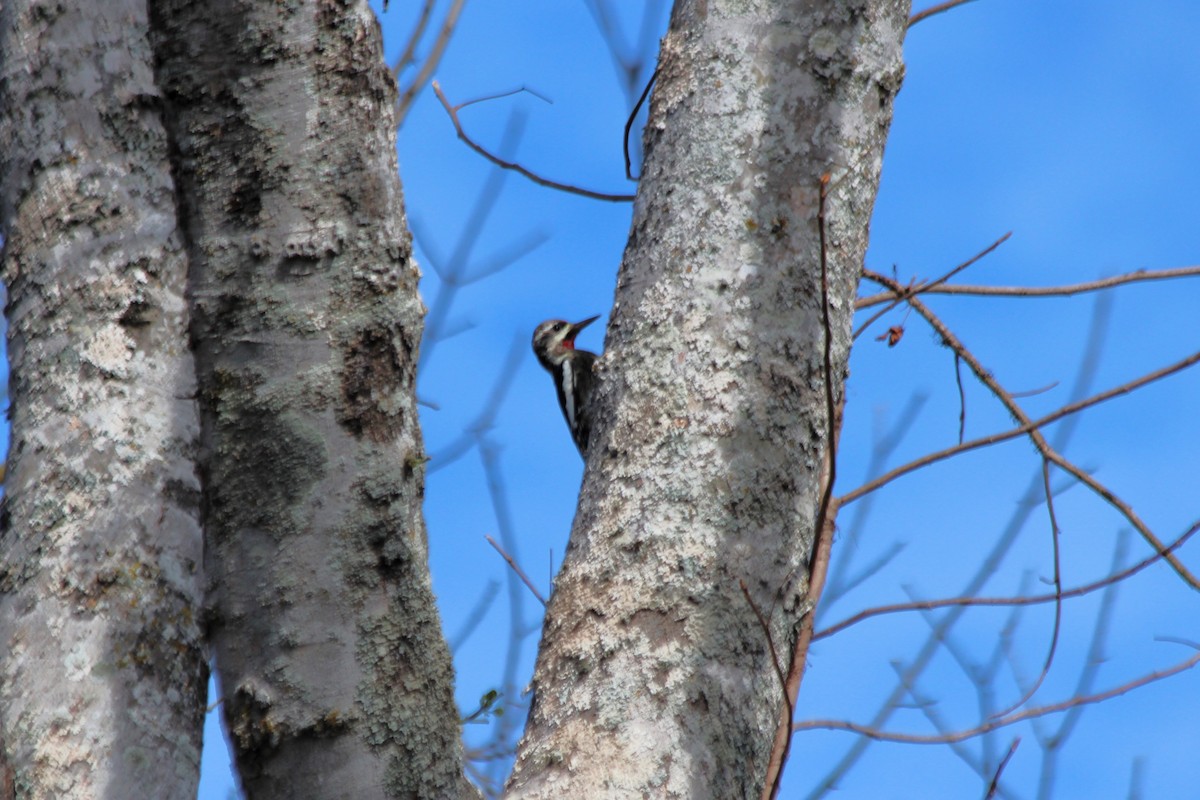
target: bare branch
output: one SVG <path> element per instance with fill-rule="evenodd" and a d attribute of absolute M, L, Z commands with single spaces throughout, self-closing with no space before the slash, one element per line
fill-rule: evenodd
<path fill-rule="evenodd" d="M 464 287 L 480 281 L 500 272 L 536 250 L 551 239 L 547 232 L 535 230 L 527 233 L 517 241 L 508 245 L 485 261 L 477 266 L 471 275 L 459 275 L 454 278 L 457 286 Z"/>
<path fill-rule="evenodd" d="M 474 141 L 465 131 L 458 116 L 458 112 L 464 105 L 454 106 L 450 104 L 437 81 L 433 81 L 432 86 L 436 95 L 449 116 L 458 137 L 473 150 L 495 165 L 507 170 L 515 171 L 537 184 L 546 187 L 594 199 L 615 202 L 630 202 L 635 199 L 635 195 L 603 193 L 551 180 L 538 175 L 519 164 L 496 156 Z"/>
<path fill-rule="evenodd" d="M 966 261 L 958 265 L 942 276 L 938 278 L 920 285 L 917 289 L 917 293 L 921 293 L 945 284 L 953 277 L 981 260 L 1007 241 L 1013 235 L 1012 231 L 1008 231 L 983 250 Z"/>
<path fill-rule="evenodd" d="M 907 301 L 914 310 L 923 317 L 939 335 L 942 341 L 966 362 L 979 381 L 985 385 L 1023 426 L 1029 428 L 1027 435 L 1042 456 L 1077 478 L 1121 513 L 1152 547 L 1159 551 L 1163 551 L 1164 545 L 1127 503 L 1052 448 L 1021 407 L 946 325 L 918 297 L 908 297 Z M 1200 581 L 1172 554 L 1166 554 L 1165 558 L 1183 580 L 1194 589 L 1200 590 Z M 888 277 L 865 269 L 865 276 L 898 294 L 905 290 L 902 286 Z"/>
<path fill-rule="evenodd" d="M 1040 604 L 1055 601 L 1059 596 L 1058 592 L 1040 595 L 999 598 L 962 597 L 892 604 L 867 609 L 849 618 L 815 633 L 814 640 L 825 638 L 863 621 L 877 616 L 915 610 L 931 610 L 948 607 L 975 606 L 1019 606 Z M 1157 552 L 1125 570 L 1120 571 L 1093 582 L 1061 592 L 1061 599 L 1067 599 L 1082 596 L 1122 581 L 1134 575 L 1180 547 L 1200 529 L 1200 520 L 1190 527 L 1161 553 Z"/>
<path fill-rule="evenodd" d="M 1018 536 L 1025 526 L 1035 507 L 1040 505 L 1043 490 L 1040 472 L 1018 501 L 1009 520 L 960 593 L 964 597 L 976 596 L 993 576 L 1007 555 L 1011 553 Z M 950 633 L 968 611 L 965 607 L 947 608 L 904 671 L 906 681 L 911 684 L 928 667 Z M 1090 389 L 1105 339 L 1101 303 L 1092 320 L 1092 332 L 1086 337 L 1087 348 L 1081 360 L 1070 396 L 1076 398 L 1084 396 Z M 859 760 L 873 742 L 867 737 L 858 737 L 851 742 L 846 753 L 833 764 L 819 780 L 812 796 L 820 796 L 836 787 Z M 879 728 L 890 718 L 907 689 L 899 684 L 885 698 L 872 718 L 872 725 Z M 1054 446 L 1061 450 L 1068 445 L 1075 431 L 1079 417 L 1069 417 L 1053 432 Z"/>
<path fill-rule="evenodd" d="M 905 549 L 906 545 L 899 542 L 894 542 L 870 563 L 860 569 L 858 573 L 844 578 L 844 583 L 835 587 L 831 584 L 826 590 L 822 598 L 826 606 L 859 586 L 885 568 Z"/>
<path fill-rule="evenodd" d="M 1020 391 L 1015 391 L 1011 392 L 1011 396 L 1015 399 L 1020 399 L 1040 395 L 1049 392 L 1058 386 L 1060 382 L 1057 380 L 1043 386 L 1032 389 Z"/>
<path fill-rule="evenodd" d="M 420 40 L 423 36 L 431 16 L 436 0 L 425 0 L 419 16 L 402 53 L 393 66 L 391 70 L 394 79 L 398 81 L 400 73 L 414 60 L 415 52 Z"/>
<path fill-rule="evenodd" d="M 1074 694 L 1081 695 L 1091 692 L 1100 667 L 1105 662 L 1104 645 L 1112 623 L 1119 584 L 1115 583 L 1109 585 L 1102 594 L 1086 659 L 1080 673 Z M 1062 716 L 1057 729 L 1043 743 L 1043 755 L 1038 797 L 1049 797 L 1053 796 L 1053 784 L 1057 771 L 1057 757 L 1072 734 L 1086 707 L 1081 706 L 1069 710 Z M 1112 560 L 1112 570 L 1117 571 L 1125 561 L 1130 533 L 1127 529 L 1123 529 L 1118 536 Z"/>
<path fill-rule="evenodd" d="M 489 536 L 488 541 L 499 551 L 513 569 L 506 582 L 509 611 L 509 635 L 504 659 L 502 686 L 511 706 L 520 693 L 517 677 L 521 660 L 521 642 L 539 629 L 540 625 L 526 623 L 522 590 L 514 575 L 524 583 L 545 606 L 546 602 L 517 564 L 519 540 L 515 530 L 509 506 L 503 471 L 500 466 L 499 449 L 488 437 L 485 429 L 476 432 L 479 452 L 497 525 L 499 536 L 505 550 Z M 516 729 L 521 723 L 521 715 L 505 714 L 496 720 L 491 732 L 492 747 L 498 750 L 510 749 L 515 741 Z M 494 782 L 499 783 L 507 765 L 496 760 L 489 768 Z"/>
<path fill-rule="evenodd" d="M 503 170 L 490 170 L 464 222 L 453 251 L 447 259 L 435 252 L 433 237 L 426 232 L 419 219 L 413 218 L 410 226 L 442 282 L 427 315 L 425 335 L 422 342 L 418 366 L 419 381 L 439 342 L 445 338 L 445 327 L 450 311 L 465 280 L 465 271 L 472 252 L 479 244 L 484 230 L 496 209 L 509 173 Z M 509 115 L 500 144 L 500 152 L 506 155 L 516 151 L 523 137 L 527 115 L 522 111 L 514 110 Z"/>
<path fill-rule="evenodd" d="M 849 492 L 840 498 L 841 505 L 846 505 L 900 477 L 922 467 L 964 452 L 1004 441 L 1027 434 L 1030 430 L 1042 428 L 1067 416 L 1111 399 L 1131 392 L 1141 387 L 1188 368 L 1200 361 L 1200 350 L 1186 358 L 1136 379 L 1085 399 L 1066 405 L 1047 415 L 1029 423 L 1000 433 L 982 437 L 932 453 L 896 468 Z"/>
<path fill-rule="evenodd" d="M 959 398 L 960 407 L 958 433 L 958 442 L 960 446 L 963 442 L 965 433 L 966 409 L 966 401 L 965 390 L 962 379 L 961 366 L 961 359 L 956 352 L 954 362 L 955 380 Z"/>
<path fill-rule="evenodd" d="M 952 730 L 939 710 L 940 706 L 936 700 L 926 695 L 914 684 L 909 680 L 902 665 L 894 660 L 891 665 L 896 673 L 900 683 L 911 698 L 915 706 L 932 726 L 936 730 L 944 734 Z M 970 747 L 962 743 L 950 743 L 946 746 L 967 766 L 986 780 L 995 770 L 989 769 L 987 756 L 977 756 Z M 1010 792 L 1000 789 L 1002 796 L 1013 798 Z"/>
<path fill-rule="evenodd" d="M 876 569 L 882 569 L 902 545 L 893 545 L 893 552 L 876 559 L 875 563 L 858 569 L 856 574 L 852 574 L 851 566 L 856 555 L 856 547 L 873 509 L 873 497 L 869 496 L 856 506 L 849 522 L 839 521 L 843 534 L 838 558 L 832 561 L 831 570 L 818 612 L 818 624 L 832 605 L 849 592 L 857 583 L 871 575 Z M 888 431 L 877 433 L 865 474 L 869 476 L 881 473 L 889 458 L 911 430 L 927 399 L 925 395 L 913 394 Z"/>
<path fill-rule="evenodd" d="M 1200 276 L 1200 265 L 1160 270 L 1140 270 L 1094 281 L 1050 287 L 1014 287 L 959 285 L 941 285 L 923 290 L 925 294 L 1020 297 L 1059 297 L 1103 290 L 1133 283 Z M 890 291 L 859 298 L 856 302 L 856 309 L 863 309 L 894 300 L 897 293 Z"/>

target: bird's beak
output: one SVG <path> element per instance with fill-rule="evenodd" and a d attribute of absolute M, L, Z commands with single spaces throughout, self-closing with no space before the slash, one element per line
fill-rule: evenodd
<path fill-rule="evenodd" d="M 597 315 L 573 324 L 570 327 L 570 333 L 567 339 L 573 341 L 580 332 L 592 323 L 599 319 L 600 315 Z"/>

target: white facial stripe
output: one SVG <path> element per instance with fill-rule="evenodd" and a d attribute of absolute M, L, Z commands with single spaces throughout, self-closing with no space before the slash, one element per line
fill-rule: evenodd
<path fill-rule="evenodd" d="M 574 431 L 576 411 L 575 407 L 573 370 L 571 361 L 568 358 L 562 365 L 561 372 L 561 376 L 564 404 L 569 425 Z"/>

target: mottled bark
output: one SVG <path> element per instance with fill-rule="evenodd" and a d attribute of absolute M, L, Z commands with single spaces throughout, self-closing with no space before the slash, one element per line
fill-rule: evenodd
<path fill-rule="evenodd" d="M 783 696 L 766 637 L 738 584 L 745 581 L 786 667 L 802 605 L 830 429 L 826 405 L 818 208 L 819 178 L 831 172 L 827 227 L 834 394 L 841 402 L 851 320 L 894 95 L 900 86 L 907 0 L 680 0 L 664 43 L 645 141 L 646 159 L 601 367 L 600 402 L 578 514 L 548 613 L 534 681 L 535 697 L 508 796 L 524 798 L 603 797 L 731 798 L 760 795 Z"/>
<path fill-rule="evenodd" d="M 3 276 L 8 288 L 11 438 L 0 527 L 0 796 L 27 798 L 194 798 L 207 676 L 199 623 L 202 551 L 193 460 L 198 429 L 192 359 L 187 346 L 186 265 L 176 220 L 166 138 L 153 81 L 145 4 L 140 0 L 94 2 L 1 2 L 0 9 L 0 227 L 5 238 Z"/>
<path fill-rule="evenodd" d="M 453 798 L 464 792 L 459 719 L 452 695 L 452 667 L 432 595 L 421 506 L 425 457 L 415 408 L 414 375 L 423 315 L 397 171 L 393 114 L 395 89 L 382 59 L 379 27 L 365 2 L 213 2 L 166 0 L 151 3 L 160 79 L 171 112 L 182 212 L 189 238 L 193 324 L 201 402 L 205 524 L 212 639 L 239 773 L 249 797 Z"/>

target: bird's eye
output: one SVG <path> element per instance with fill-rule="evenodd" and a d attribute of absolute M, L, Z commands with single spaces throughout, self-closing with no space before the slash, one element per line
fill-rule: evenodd
<path fill-rule="evenodd" d="M 554 328 L 557 332 L 557 330 L 561 330 L 566 326 L 565 322 L 560 321 L 554 325 Z"/>

